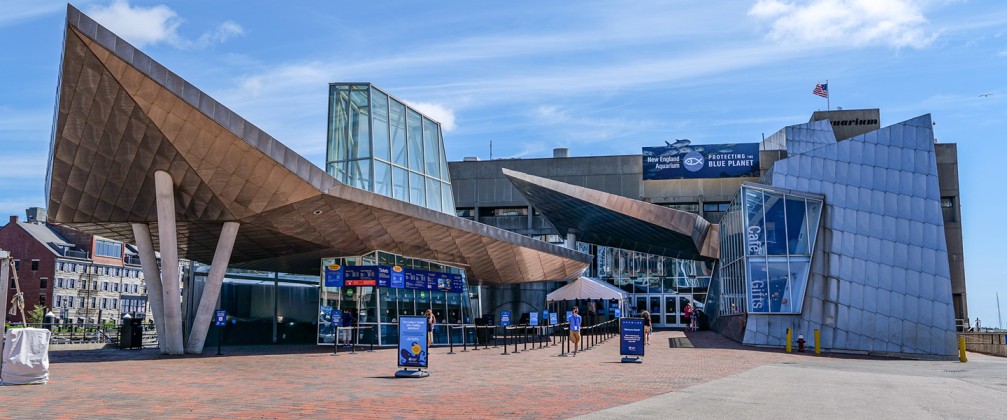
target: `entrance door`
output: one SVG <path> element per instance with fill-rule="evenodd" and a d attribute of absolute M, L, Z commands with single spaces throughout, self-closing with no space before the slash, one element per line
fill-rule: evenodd
<path fill-rule="evenodd" d="M 691 299 L 690 295 L 668 294 L 641 294 L 633 296 L 632 300 L 635 304 L 636 313 L 640 313 L 644 311 L 650 312 L 653 325 L 660 328 L 684 328 L 688 326 L 685 324 L 684 311 L 686 306 Z"/>

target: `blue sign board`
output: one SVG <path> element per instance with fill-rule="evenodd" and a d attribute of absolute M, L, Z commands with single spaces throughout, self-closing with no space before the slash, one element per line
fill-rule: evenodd
<path fill-rule="evenodd" d="M 331 325 L 338 327 L 343 325 L 342 324 L 343 320 L 342 315 L 342 311 L 340 310 L 332 310 L 331 315 Z"/>
<path fill-rule="evenodd" d="M 553 325 L 557 325 L 558 323 L 558 318 L 557 313 L 550 313 L 549 316 L 550 323 Z"/>
<path fill-rule="evenodd" d="M 390 274 L 390 283 L 389 287 L 396 288 L 405 288 L 405 276 L 404 269 L 399 266 L 392 266 Z"/>
<path fill-rule="evenodd" d="M 216 326 L 224 326 L 226 323 L 226 310 L 216 310 L 214 315 L 215 323 Z"/>
<path fill-rule="evenodd" d="M 509 310 L 503 310 L 505 311 L 501 311 L 500 318 L 500 325 L 506 327 L 506 326 L 510 326 L 511 322 L 511 314 Z"/>
<path fill-rule="evenodd" d="M 344 287 L 344 268 L 338 264 L 330 264 L 324 267 L 324 279 L 325 287 Z"/>
<path fill-rule="evenodd" d="M 399 318 L 399 339 L 398 366 L 403 367 L 425 368 L 428 367 L 427 326 L 428 321 L 426 317 L 418 316 L 404 316 Z"/>
<path fill-rule="evenodd" d="M 643 356 L 645 348 L 643 318 L 621 318 L 620 323 L 620 355 Z"/>
<path fill-rule="evenodd" d="M 538 326 L 539 324 L 538 312 L 531 312 L 529 315 L 529 325 L 532 326 Z"/>
<path fill-rule="evenodd" d="M 544 310 L 543 312 L 542 310 L 542 318 L 543 322 L 545 325 L 549 325 L 550 321 L 549 315 L 549 311 L 548 310 Z"/>
<path fill-rule="evenodd" d="M 614 308 L 614 317 L 617 318 L 621 318 L 621 309 L 617 308 Z"/>
<path fill-rule="evenodd" d="M 643 147 L 643 180 L 715 178 L 740 177 L 755 177 L 759 175 L 760 166 L 759 159 L 759 143 L 691 145 L 688 140 L 681 140 L 659 147 Z"/>

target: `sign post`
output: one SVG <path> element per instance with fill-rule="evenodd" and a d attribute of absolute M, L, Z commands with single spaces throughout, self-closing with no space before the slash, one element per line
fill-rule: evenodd
<path fill-rule="evenodd" d="M 645 348 L 643 318 L 620 318 L 620 355 L 624 356 L 621 361 L 624 363 L 642 363 L 642 357 L 644 356 Z"/>
<path fill-rule="evenodd" d="M 214 318 L 218 333 L 217 334 L 217 355 L 222 355 L 221 350 L 221 344 L 223 336 L 223 328 L 226 324 L 226 310 L 216 310 Z"/>
<path fill-rule="evenodd" d="M 404 316 L 399 318 L 399 343 L 397 355 L 398 366 L 404 368 L 396 372 L 395 377 L 400 378 L 420 378 L 429 376 L 429 372 L 422 369 L 428 367 L 427 318 L 422 316 Z M 416 368 L 415 372 L 408 368 Z"/>

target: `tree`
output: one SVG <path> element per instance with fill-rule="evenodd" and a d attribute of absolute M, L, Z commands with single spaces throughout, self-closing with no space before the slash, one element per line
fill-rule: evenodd
<path fill-rule="evenodd" d="M 44 317 L 47 311 L 47 307 L 43 305 L 36 304 L 32 310 L 27 312 L 27 323 L 32 324 L 40 324 L 44 322 Z"/>

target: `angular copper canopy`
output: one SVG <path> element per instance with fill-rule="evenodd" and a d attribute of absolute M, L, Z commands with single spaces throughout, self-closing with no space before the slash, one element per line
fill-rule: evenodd
<path fill-rule="evenodd" d="M 711 261 L 719 259 L 719 226 L 710 223 L 698 215 L 591 189 L 503 168 L 504 173 L 529 202 L 548 219 L 561 234 L 572 232 L 583 242 L 684 259 Z"/>
<path fill-rule="evenodd" d="M 465 267 L 475 282 L 508 283 L 575 279 L 591 260 L 589 255 L 345 185 L 69 5 L 55 125 L 47 177 L 49 221 L 117 240 L 133 241 L 130 223 L 156 223 L 154 171 L 168 171 L 174 181 L 180 257 L 210 263 L 223 221 L 235 221 L 242 224 L 231 257 L 232 266 L 295 273 L 318 274 L 321 256 L 363 255 L 376 249 Z"/>

